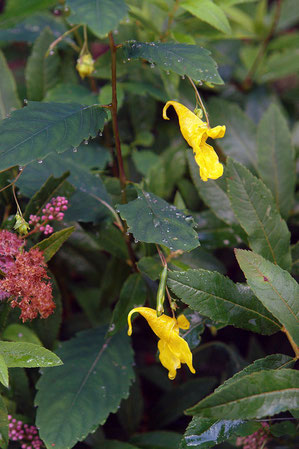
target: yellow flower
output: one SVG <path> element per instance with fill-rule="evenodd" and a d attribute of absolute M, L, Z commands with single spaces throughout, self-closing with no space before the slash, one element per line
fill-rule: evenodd
<path fill-rule="evenodd" d="M 138 307 L 133 309 L 132 309 L 128 315 L 128 323 L 129 327 L 128 332 L 129 337 L 132 333 L 131 317 L 133 313 L 138 312 L 145 318 L 153 331 L 159 338 L 158 345 L 160 363 L 169 371 L 168 376 L 172 381 L 176 376 L 176 370 L 181 367 L 181 363 L 186 363 L 192 373 L 196 373 L 192 365 L 192 354 L 186 341 L 179 336 L 179 328 L 184 329 L 189 329 L 190 324 L 184 315 L 181 315 L 176 319 L 163 314 L 157 318 L 156 310 L 145 307 Z"/>
<path fill-rule="evenodd" d="M 163 119 L 170 120 L 167 116 L 167 110 L 169 106 L 173 106 L 175 109 L 179 119 L 179 123 L 182 135 L 192 148 L 195 155 L 195 160 L 200 168 L 200 176 L 203 181 L 207 181 L 209 179 L 207 178 L 216 179 L 223 175 L 223 167 L 221 163 L 219 163 L 218 156 L 212 147 L 206 143 L 207 138 L 210 137 L 214 139 L 223 137 L 226 130 L 226 126 L 217 126 L 213 128 L 209 128 L 206 122 L 204 122 L 190 110 L 183 105 L 175 101 L 168 101 L 164 107 L 163 112 Z"/>
<path fill-rule="evenodd" d="M 80 77 L 83 79 L 87 76 L 91 75 L 93 73 L 94 69 L 94 61 L 90 53 L 87 53 L 83 55 L 77 60 L 77 63 L 76 68 L 79 73 Z"/>

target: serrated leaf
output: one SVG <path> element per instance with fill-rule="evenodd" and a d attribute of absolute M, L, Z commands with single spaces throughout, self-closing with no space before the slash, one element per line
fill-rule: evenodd
<path fill-rule="evenodd" d="M 187 414 L 200 416 L 208 418 L 243 419 L 261 418 L 265 416 L 271 416 L 283 411 L 296 409 L 299 405 L 299 372 L 291 369 L 282 369 L 277 371 L 275 370 L 261 371 L 245 376 L 213 393 L 209 396 L 190 409 L 186 411 Z"/>
<path fill-rule="evenodd" d="M 22 324 L 10 324 L 4 330 L 2 335 L 3 339 L 18 342 L 24 342 L 31 343 L 42 346 L 42 344 L 40 340 L 35 333 L 35 332 L 26 326 Z"/>
<path fill-rule="evenodd" d="M 260 121 L 258 128 L 258 170 L 261 177 L 265 184 L 272 192 L 277 207 L 283 217 L 287 217 L 294 201 L 295 179 L 295 155 L 291 140 L 291 135 L 286 121 L 280 110 L 275 104 L 271 105 Z"/>
<path fill-rule="evenodd" d="M 196 17 L 205 22 L 206 22 L 217 29 L 227 34 L 231 34 L 231 29 L 227 18 L 222 9 L 210 0 L 200 0 L 202 1 L 194 0 L 184 0 L 180 4 L 181 7 L 189 12 Z"/>
<path fill-rule="evenodd" d="M 280 330 L 282 328 L 276 320 L 252 293 L 247 286 L 240 284 L 235 284 L 228 278 L 216 272 L 199 269 L 179 272 L 177 271 L 169 271 L 168 276 L 168 285 L 173 292 L 184 302 L 190 306 L 191 308 L 217 322 L 223 323 L 227 325 L 231 325 L 263 334 L 270 335 Z"/>
<path fill-rule="evenodd" d="M 16 342 L 8 342 L 0 341 L 0 350 L 3 357 L 8 368 L 21 367 L 31 368 L 34 367 L 51 367 L 63 364 L 62 363 L 61 360 L 52 352 L 38 345 L 30 343 Z"/>
<path fill-rule="evenodd" d="M 223 177 L 216 180 L 210 180 L 207 182 L 202 181 L 200 178 L 198 167 L 194 159 L 193 152 L 188 150 L 187 156 L 191 177 L 199 195 L 205 203 L 214 213 L 219 219 L 230 225 L 237 224 L 237 220 L 231 206 L 226 190 L 226 185 Z M 226 169 L 224 173 L 225 178 L 226 176 Z"/>
<path fill-rule="evenodd" d="M 22 165 L 27 164 L 35 160 L 41 160 L 51 153 L 61 153 L 72 147 L 76 147 L 85 139 L 96 136 L 99 130 L 103 128 L 106 116 L 106 112 L 98 105 L 90 106 L 85 106 L 78 104 L 71 104 L 49 103 L 29 102 L 27 107 L 13 112 L 10 118 L 0 121 L 0 136 L 1 142 L 0 157 L 1 169 L 3 170 L 17 164 Z"/>
<path fill-rule="evenodd" d="M 49 237 L 43 240 L 35 245 L 34 248 L 37 248 L 43 252 L 43 255 L 46 262 L 48 262 L 56 253 L 60 248 L 64 242 L 68 239 L 75 229 L 75 228 L 76 227 L 72 226 L 56 232 L 54 233 Z"/>
<path fill-rule="evenodd" d="M 60 189 L 65 180 L 69 176 L 69 172 L 65 172 L 60 178 L 55 178 L 51 175 L 42 186 L 39 191 L 34 194 L 28 203 L 26 207 L 25 211 L 23 215 L 26 221 L 28 221 L 31 214 L 35 214 L 38 215 L 42 211 L 42 207 L 54 197 L 56 192 Z"/>
<path fill-rule="evenodd" d="M 51 43 L 56 39 L 50 29 L 46 27 L 35 42 L 33 46 L 32 51 L 28 59 L 25 72 L 28 99 L 31 100 L 39 101 L 44 98 L 47 91 L 55 86 L 59 79 L 59 69 L 60 59 L 57 50 L 52 54 L 47 57 L 47 52 Z"/>
<path fill-rule="evenodd" d="M 0 445 L 1 449 L 6 449 L 8 445 L 9 441 L 8 432 L 9 432 L 8 413 L 6 406 L 3 400 L 1 394 L 0 396 Z"/>
<path fill-rule="evenodd" d="M 277 209 L 272 195 L 264 183 L 249 172 L 244 166 L 229 158 L 227 165 L 227 173 L 228 193 L 232 207 L 241 225 L 247 234 L 250 246 L 254 251 L 285 269 L 290 269 L 291 265 L 290 242 L 290 233 L 285 222 L 281 217 Z"/>
<path fill-rule="evenodd" d="M 5 118 L 12 110 L 17 109 L 21 107 L 20 101 L 18 97 L 16 85 L 14 78 L 8 66 L 4 55 L 0 49 L 0 71 L 1 75 L 0 94 L 0 120 Z"/>
<path fill-rule="evenodd" d="M 194 224 L 192 217 L 188 217 L 181 211 L 155 195 L 144 191 L 138 188 L 138 198 L 125 205 L 118 205 L 117 207 L 123 219 L 125 219 L 129 227 L 129 231 L 133 233 L 135 239 L 140 240 L 144 242 L 161 244 L 174 251 L 180 249 L 185 251 L 189 251 L 199 246 L 197 235 L 193 228 Z"/>
<path fill-rule="evenodd" d="M 116 411 L 121 399 L 128 396 L 130 384 L 134 376 L 132 368 L 133 356 L 128 337 L 124 334 L 118 334 L 111 338 L 105 340 L 106 327 L 101 327 L 79 333 L 75 338 L 63 343 L 57 353 L 64 363 L 61 367 L 48 370 L 41 377 L 37 385 L 38 391 L 35 402 L 38 407 L 36 424 L 40 429 L 40 435 L 46 445 L 50 449 L 54 443 L 56 449 L 64 449 L 73 447 L 76 442 L 82 439 L 99 425 L 104 423 L 110 413 Z M 84 408 L 84 419 L 82 419 L 82 412 Z"/>
<path fill-rule="evenodd" d="M 237 104 L 218 98 L 213 98 L 209 103 L 209 113 L 213 124 L 218 125 L 226 125 L 226 131 L 225 136 L 216 142 L 226 155 L 234 158 L 249 168 L 256 169 L 257 165 L 256 142 L 256 126 L 251 119 L 251 118 L 246 115 Z"/>
<path fill-rule="evenodd" d="M 68 22 L 72 24 L 86 24 L 94 34 L 100 37 L 104 37 L 109 32 L 115 29 L 127 13 L 127 7 L 124 0 L 115 0 L 112 2 L 109 0 L 86 0 L 83 2 L 80 0 L 67 0 L 67 3 L 71 10 L 71 14 L 67 18 Z"/>
<path fill-rule="evenodd" d="M 110 325 L 108 331 L 108 336 L 111 336 L 123 329 L 127 324 L 127 318 L 128 314 L 132 308 L 139 306 L 143 306 L 146 300 L 147 294 L 147 288 L 145 282 L 142 277 L 140 273 L 134 273 L 128 277 L 123 285 L 120 293 L 120 297 L 114 309 Z"/>
<path fill-rule="evenodd" d="M 224 84 L 217 70 L 217 65 L 210 55 L 209 51 L 199 46 L 195 45 L 153 42 L 148 43 L 144 42 L 128 41 L 123 47 L 123 55 L 127 60 L 141 58 L 155 64 L 161 69 L 174 72 L 182 76 L 186 75 L 197 81 L 206 81 L 215 84 Z"/>
<path fill-rule="evenodd" d="M 6 3 L 4 13 L 0 17 L 0 28 L 8 28 L 13 26 L 22 20 L 26 17 L 31 15 L 38 11 L 39 11 L 53 7 L 57 4 L 57 0 L 26 0 L 26 8 L 24 8 L 24 4 L 18 0 L 8 0 Z"/>
<path fill-rule="evenodd" d="M 9 385 L 8 368 L 2 355 L 0 353 L 0 381 L 7 389 Z M 1 439 L 0 437 L 0 441 L 1 443 Z"/>
<path fill-rule="evenodd" d="M 299 294 L 299 288 L 298 284 L 292 276 L 286 271 L 255 253 L 249 251 L 236 249 L 235 252 L 239 264 L 246 277 L 248 285 L 267 309 L 283 324 L 294 340 L 297 345 L 299 345 L 299 306 L 298 302 Z"/>

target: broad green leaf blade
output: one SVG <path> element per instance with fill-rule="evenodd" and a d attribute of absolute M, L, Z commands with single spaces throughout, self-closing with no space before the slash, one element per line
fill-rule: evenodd
<path fill-rule="evenodd" d="M 127 318 L 128 314 L 132 308 L 139 306 L 143 306 L 146 300 L 147 292 L 147 288 L 145 282 L 142 277 L 140 273 L 134 273 L 129 276 L 125 282 L 122 288 L 119 299 L 114 309 L 110 325 L 108 331 L 108 337 L 113 335 L 127 326 Z"/>
<path fill-rule="evenodd" d="M 286 120 L 277 106 L 273 103 L 264 115 L 259 124 L 258 129 L 258 170 L 261 177 L 267 187 L 271 190 L 277 207 L 283 217 L 287 217 L 294 201 L 295 179 L 295 155 L 291 140 L 291 135 Z"/>
<path fill-rule="evenodd" d="M 0 381 L 7 389 L 9 385 L 8 368 L 2 355 L 0 353 Z M 0 441 L 1 443 L 1 439 L 0 437 Z"/>
<path fill-rule="evenodd" d="M 262 83 L 267 83 L 273 81 L 292 75 L 298 74 L 299 70 L 299 65 L 297 49 L 287 49 L 284 51 L 278 51 L 272 54 L 264 61 L 261 73 L 258 80 Z"/>
<path fill-rule="evenodd" d="M 299 295 L 299 288 L 298 284 L 295 280 L 288 272 L 266 260 L 262 257 L 250 251 L 236 249 L 235 252 L 239 264 L 246 277 L 249 286 L 266 308 L 283 324 L 294 340 L 297 345 L 299 345 L 299 305 L 298 301 Z"/>
<path fill-rule="evenodd" d="M 252 250 L 285 269 L 290 269 L 291 265 L 290 240 L 290 233 L 286 224 L 278 212 L 271 193 L 261 180 L 258 179 L 247 170 L 244 166 L 229 158 L 227 166 L 227 173 L 228 193 L 232 207 L 241 225 L 244 229 L 248 236 L 249 244 Z"/>
<path fill-rule="evenodd" d="M 29 102 L 27 107 L 13 112 L 10 117 L 0 122 L 0 138 L 1 142 L 0 157 L 1 171 L 17 164 L 22 165 L 27 164 L 35 160 L 41 160 L 48 155 L 56 152 L 60 153 L 65 151 L 71 147 L 76 147 L 85 139 L 96 136 L 99 130 L 103 128 L 106 113 L 99 105 L 87 106 L 76 104 L 44 103 L 34 102 Z"/>
<path fill-rule="evenodd" d="M 193 407 L 185 413 L 208 418 L 243 419 L 261 418 L 265 416 L 271 416 L 283 411 L 296 409 L 299 405 L 299 372 L 291 369 L 283 369 L 279 370 L 271 370 L 255 372 L 240 379 L 216 391 Z"/>
<path fill-rule="evenodd" d="M 178 271 L 169 271 L 168 276 L 168 285 L 173 292 L 184 302 L 190 306 L 191 308 L 217 322 L 223 323 L 227 325 L 231 325 L 263 334 L 270 335 L 280 330 L 281 326 L 276 320 L 252 293 L 247 286 L 240 284 L 235 284 L 228 278 L 216 272 L 199 269 L 198 270 Z"/>
<path fill-rule="evenodd" d="M 63 244 L 70 236 L 74 231 L 76 227 L 72 226 L 56 232 L 49 237 L 43 240 L 35 245 L 34 248 L 37 248 L 43 252 L 44 258 L 47 263 L 52 257 L 53 257 Z"/>
<path fill-rule="evenodd" d="M 227 18 L 221 8 L 214 3 L 210 0 L 200 0 L 202 1 L 194 0 L 184 0 L 180 4 L 181 7 L 189 12 L 196 17 L 205 22 L 206 22 L 217 29 L 227 34 L 231 34 L 231 29 Z"/>
<path fill-rule="evenodd" d="M 206 81 L 215 84 L 224 84 L 217 70 L 217 65 L 210 55 L 209 51 L 201 47 L 194 45 L 152 42 L 148 43 L 132 41 L 128 41 L 123 47 L 124 58 L 129 60 L 138 58 L 145 59 L 151 63 L 156 65 L 161 69 L 168 71 L 172 71 L 182 76 L 186 75 L 197 81 Z"/>
<path fill-rule="evenodd" d="M 0 49 L 0 72 L 1 76 L 0 93 L 0 120 L 4 119 L 7 116 L 15 109 L 22 107 L 20 101 L 18 97 L 17 90 L 14 78 L 8 66 L 4 55 Z"/>
<path fill-rule="evenodd" d="M 257 165 L 256 142 L 256 126 L 253 122 L 241 109 L 237 104 L 221 99 L 214 97 L 209 103 L 209 112 L 213 126 L 220 125 L 226 125 L 226 132 L 224 137 L 216 142 L 225 154 L 232 157 L 249 168 L 256 169 Z"/>
<path fill-rule="evenodd" d="M 104 37 L 109 32 L 115 29 L 127 13 L 127 7 L 124 0 L 114 0 L 112 3 L 111 0 L 86 0 L 83 2 L 80 0 L 67 0 L 67 5 L 71 8 L 71 13 L 67 19 L 70 24 L 82 24 L 87 25 L 94 34 L 100 37 Z"/>
<path fill-rule="evenodd" d="M 98 96 L 94 94 L 87 88 L 81 85 L 74 84 L 68 83 L 59 84 L 50 90 L 48 90 L 44 99 L 45 102 L 50 102 L 73 103 L 79 103 L 87 105 L 92 105 L 96 103 Z"/>
<path fill-rule="evenodd" d="M 47 91 L 55 86 L 59 79 L 59 66 L 60 60 L 57 51 L 47 57 L 45 57 L 51 43 L 56 39 L 51 31 L 47 26 L 42 32 L 34 44 L 32 50 L 31 54 L 28 59 L 25 73 L 27 89 L 27 95 L 29 100 L 39 101 L 43 99 Z"/>
<path fill-rule="evenodd" d="M 134 235 L 135 239 L 149 243 L 156 243 L 166 246 L 173 251 L 179 250 L 189 251 L 199 246 L 197 235 L 193 228 L 194 224 L 192 217 L 188 217 L 181 211 L 157 196 L 139 189 L 137 189 L 138 193 L 138 198 L 126 205 L 118 205 L 117 207 L 122 217 L 127 222 L 129 231 Z"/>
<path fill-rule="evenodd" d="M 42 186 L 32 197 L 28 203 L 26 207 L 25 211 L 23 215 L 26 220 L 28 221 L 31 214 L 39 215 L 42 210 L 43 206 L 52 199 L 63 184 L 65 180 L 69 175 L 69 172 L 65 172 L 60 178 L 55 178 L 51 175 Z"/>
<path fill-rule="evenodd" d="M 8 368 L 21 367 L 31 368 L 34 367 L 53 367 L 62 364 L 61 360 L 52 352 L 38 345 L 30 343 L 16 342 L 8 342 L 0 341 L 0 351 L 6 363 Z"/>
<path fill-rule="evenodd" d="M 48 370 L 43 374 L 37 385 L 38 391 L 35 402 L 38 407 L 36 424 L 40 429 L 40 435 L 48 448 L 64 449 L 73 447 L 76 442 L 83 439 L 100 424 L 104 424 L 110 412 L 115 412 L 122 398 L 127 398 L 134 374 L 132 368 L 133 356 L 128 337 L 124 334 L 120 333 L 105 341 L 106 327 L 101 327 L 79 333 L 75 338 L 63 343 L 57 353 L 64 363 L 61 367 Z"/>
<path fill-rule="evenodd" d="M 3 339 L 18 342 L 24 342 L 31 343 L 42 346 L 42 344 L 40 340 L 33 330 L 32 330 L 28 327 L 22 324 L 9 324 L 5 329 L 2 335 Z"/>
<path fill-rule="evenodd" d="M 0 445 L 1 449 L 6 449 L 8 445 L 9 441 L 8 434 L 9 429 L 8 422 L 8 412 L 5 404 L 3 400 L 1 394 L 0 397 Z"/>
<path fill-rule="evenodd" d="M 0 17 L 0 28 L 9 28 L 13 26 L 17 23 L 24 19 L 25 17 L 30 16 L 36 12 L 53 7 L 57 4 L 57 0 L 26 0 L 26 8 L 24 8 L 24 4 L 18 0 L 7 0 L 6 3 L 4 13 Z"/>
<path fill-rule="evenodd" d="M 210 180 L 207 182 L 202 181 L 200 178 L 198 165 L 196 163 L 192 151 L 188 151 L 187 156 L 190 172 L 193 182 L 197 190 L 199 195 L 205 203 L 214 213 L 218 218 L 222 220 L 226 223 L 230 225 L 237 224 L 237 220 L 231 206 L 226 190 L 226 185 L 224 180 L 222 177 L 217 180 Z M 226 169 L 224 172 L 224 176 L 226 176 Z"/>

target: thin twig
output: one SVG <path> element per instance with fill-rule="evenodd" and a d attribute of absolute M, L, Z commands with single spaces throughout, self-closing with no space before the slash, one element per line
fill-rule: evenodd
<path fill-rule="evenodd" d="M 195 84 L 192 79 L 188 76 L 187 76 L 195 92 L 197 102 L 198 100 L 199 102 L 201 107 L 204 113 L 206 120 L 206 122 L 209 129 L 210 127 L 210 126 L 208 114 L 202 100 L 200 95 Z"/>
<path fill-rule="evenodd" d="M 282 330 L 282 332 L 284 332 L 290 343 L 295 354 L 296 359 L 299 359 L 299 348 L 294 341 L 292 337 L 285 327 L 283 327 Z"/>
<path fill-rule="evenodd" d="M 13 185 L 14 185 L 21 175 L 23 171 L 23 169 L 22 169 L 11 183 L 1 189 L 0 188 L 0 193 L 8 188 Z"/>
<path fill-rule="evenodd" d="M 76 25 L 76 26 L 72 28 L 63 34 L 54 41 L 53 41 L 49 47 L 49 48 L 46 53 L 46 57 L 48 57 L 51 52 L 59 42 L 61 42 L 65 37 L 78 29 L 81 25 Z M 80 48 L 76 46 L 75 50 L 79 52 L 80 50 Z M 74 43 L 72 46 L 74 47 Z"/>
<path fill-rule="evenodd" d="M 165 257 L 159 246 L 159 245 L 156 244 L 157 251 L 159 255 L 161 262 L 164 268 L 166 266 L 167 268 L 167 262 Z M 166 291 L 166 293 L 168 300 L 170 308 L 170 309 L 172 313 L 173 318 L 175 318 L 175 314 L 172 306 L 173 302 L 169 291 L 167 285 L 165 289 Z"/>

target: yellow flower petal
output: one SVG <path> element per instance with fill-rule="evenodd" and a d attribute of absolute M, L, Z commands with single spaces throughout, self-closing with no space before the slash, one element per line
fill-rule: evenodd
<path fill-rule="evenodd" d="M 180 368 L 181 364 L 179 358 L 176 356 L 174 354 L 169 348 L 167 344 L 164 340 L 159 340 L 158 344 L 159 354 L 159 359 L 162 365 L 169 371 L 168 376 L 170 380 L 173 380 L 176 376 L 176 370 Z"/>
<path fill-rule="evenodd" d="M 201 145 L 199 149 L 195 151 L 195 162 L 199 165 L 200 169 L 200 175 L 202 180 L 206 182 L 209 178 L 212 179 L 217 179 L 222 176 L 223 172 L 223 165 L 219 161 L 217 154 L 211 146 L 205 143 Z"/>
<path fill-rule="evenodd" d="M 190 325 L 190 324 L 188 320 L 185 316 L 186 315 L 180 314 L 177 319 L 178 327 L 181 329 L 185 329 L 185 330 L 189 329 Z"/>

